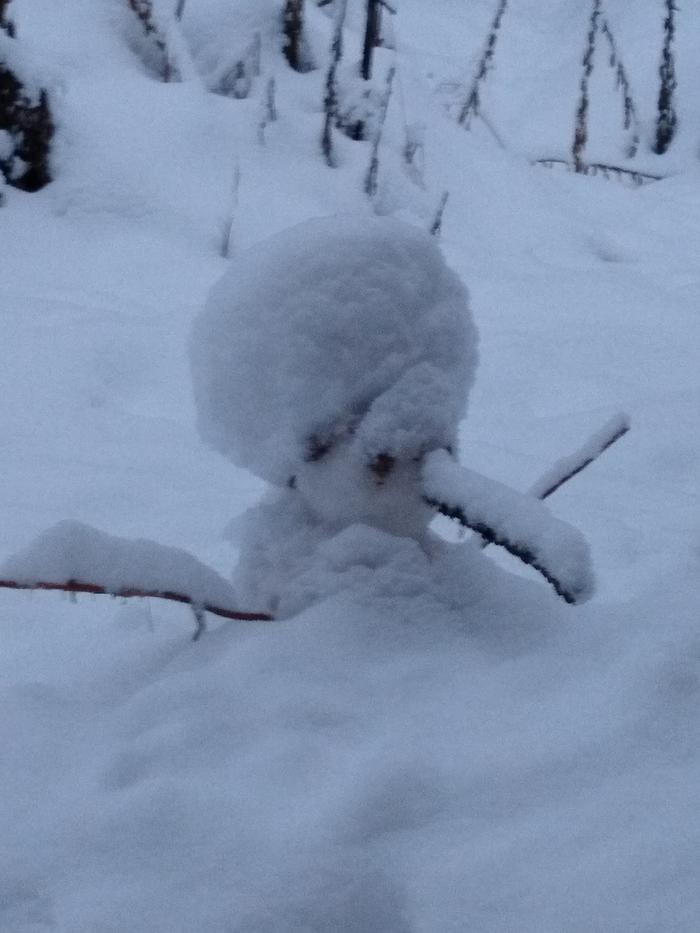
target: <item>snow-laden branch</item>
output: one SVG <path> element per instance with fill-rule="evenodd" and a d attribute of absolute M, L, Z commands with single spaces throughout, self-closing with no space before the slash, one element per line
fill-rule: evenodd
<path fill-rule="evenodd" d="M 64 521 L 47 530 L 22 551 L 8 558 L 0 567 L 0 588 L 36 590 L 57 590 L 72 593 L 106 594 L 122 598 L 141 597 L 160 598 L 192 606 L 198 624 L 197 635 L 203 627 L 203 613 L 207 612 L 226 619 L 248 621 L 270 621 L 272 616 L 261 612 L 247 612 L 238 610 L 235 590 L 223 577 L 182 549 L 165 546 L 146 539 L 126 539 L 110 535 L 78 522 Z"/>
<path fill-rule="evenodd" d="M 570 455 L 559 460 L 533 484 L 529 491 L 529 495 L 540 500 L 546 499 L 595 460 L 606 450 L 630 430 L 630 419 L 626 413 L 618 413 L 588 439 L 586 443 Z"/>
<path fill-rule="evenodd" d="M 504 485 L 465 468 L 456 463 L 446 450 L 436 450 L 426 456 L 422 471 L 424 499 L 433 508 L 479 534 L 485 541 L 498 545 L 540 573 L 567 603 L 580 603 L 592 596 L 594 585 L 588 546 L 581 533 L 566 523 L 555 518 L 541 502 L 531 496 L 517 492 Z"/>

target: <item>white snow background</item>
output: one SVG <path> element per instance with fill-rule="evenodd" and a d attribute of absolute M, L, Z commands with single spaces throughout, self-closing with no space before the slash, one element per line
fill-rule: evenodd
<path fill-rule="evenodd" d="M 1 399 L 0 562 L 60 520 L 88 523 L 112 534 L 186 549 L 228 579 L 236 562 L 236 537 L 250 534 L 244 514 L 266 491 L 263 482 L 207 448 L 197 435 L 187 344 L 193 321 L 228 264 L 219 254 L 239 173 L 231 237 L 233 254 L 311 217 L 372 210 L 427 228 L 444 189 L 450 192 L 440 244 L 449 263 L 468 286 L 481 359 L 459 442 L 463 464 L 523 491 L 621 409 L 631 413 L 633 431 L 547 501 L 555 516 L 583 531 L 592 552 L 598 593 L 585 607 L 566 607 L 539 579 L 493 547 L 482 553 L 469 540 L 432 561 L 415 541 L 362 525 L 347 526 L 324 544 L 295 539 L 290 514 L 263 503 L 265 552 L 291 556 L 280 622 L 215 624 L 194 644 L 190 610 L 171 604 L 0 591 L 0 930 L 4 933 L 627 933 L 694 933 L 700 926 L 700 643 L 699 618 L 700 192 L 697 37 L 700 15 L 690 3 L 678 14 L 679 137 L 667 157 L 650 156 L 661 27 L 658 3 L 607 2 L 640 107 L 646 142 L 636 164 L 667 179 L 638 189 L 531 166 L 530 158 L 565 156 L 570 141 L 588 7 L 570 0 L 512 0 L 484 95 L 484 109 L 507 148 L 478 120 L 468 134 L 446 113 L 456 84 L 470 77 L 493 13 L 492 2 L 401 0 L 393 26 L 396 49 L 377 52 L 377 80 L 395 62 L 400 86 L 390 108 L 374 205 L 361 191 L 371 147 L 337 136 L 338 168 L 325 167 L 318 150 L 330 10 L 309 10 L 309 47 L 321 69 L 297 76 L 281 58 L 277 1 L 188 0 L 182 34 L 196 66 L 181 84 L 158 83 L 134 50 L 138 26 L 121 0 L 15 0 L 11 5 L 27 60 L 52 90 L 58 128 L 54 183 L 34 196 L 6 188 L 0 214 Z M 620 161 L 624 144 L 613 80 L 601 54 L 592 91 L 590 158 Z M 247 101 L 208 94 L 206 84 L 258 31 L 262 38 L 262 73 Z M 425 188 L 417 187 L 399 167 L 404 123 L 425 125 Z M 276 75 L 278 119 L 258 135 L 266 78 Z M 361 4 L 350 1 L 345 62 L 360 50 Z"/>

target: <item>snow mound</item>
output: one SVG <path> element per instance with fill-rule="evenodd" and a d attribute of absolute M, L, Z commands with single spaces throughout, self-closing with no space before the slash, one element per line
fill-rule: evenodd
<path fill-rule="evenodd" d="M 65 520 L 48 529 L 22 551 L 11 556 L 0 565 L 0 577 L 31 586 L 40 582 L 61 584 L 70 581 L 94 584 L 116 595 L 127 590 L 159 592 L 176 592 L 188 595 L 194 604 L 213 605 L 233 610 L 237 603 L 235 591 L 226 580 L 186 551 L 145 539 L 127 539 L 111 535 L 79 522 Z"/>
<path fill-rule="evenodd" d="M 276 484 L 285 484 L 303 462 L 311 460 L 338 441 L 351 435 L 368 462 L 382 454 L 406 460 L 433 448 L 455 444 L 458 421 L 463 418 L 476 364 L 476 332 L 469 313 L 467 291 L 457 275 L 447 267 L 437 245 L 427 233 L 394 219 L 352 215 L 311 220 L 282 232 L 242 253 L 212 290 L 205 307 L 195 323 L 190 348 L 199 427 L 203 438 L 235 463 Z"/>

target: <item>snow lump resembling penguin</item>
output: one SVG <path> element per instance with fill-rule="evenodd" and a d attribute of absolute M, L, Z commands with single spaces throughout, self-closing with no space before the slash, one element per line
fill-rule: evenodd
<path fill-rule="evenodd" d="M 469 311 L 467 289 L 447 266 L 433 237 L 396 219 L 360 216 L 315 219 L 286 230 L 239 255 L 212 291 L 192 330 L 191 357 L 199 429 L 204 439 L 231 460 L 273 484 L 278 491 L 245 517 L 238 585 L 275 609 L 284 595 L 281 591 L 328 539 L 357 524 L 428 545 L 428 524 L 439 506 L 478 530 L 494 530 L 491 538 L 538 568 L 569 602 L 584 598 L 591 590 L 586 545 L 574 530 L 550 517 L 543 505 L 460 468 L 452 458 L 477 363 L 477 333 Z"/>

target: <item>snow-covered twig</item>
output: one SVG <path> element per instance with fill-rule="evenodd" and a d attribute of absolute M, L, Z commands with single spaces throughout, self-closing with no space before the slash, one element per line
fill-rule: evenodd
<path fill-rule="evenodd" d="M 241 611 L 215 605 L 209 602 L 201 603 L 195 600 L 189 595 L 173 591 L 144 590 L 137 587 L 125 587 L 115 590 L 93 583 L 70 580 L 60 583 L 45 581 L 26 583 L 10 580 L 0 579 L 0 588 L 19 590 L 59 591 L 74 594 L 108 595 L 117 598 L 155 598 L 172 601 L 188 605 L 196 612 L 206 612 L 228 620 L 247 621 L 272 621 L 273 617 L 266 613 Z"/>
<path fill-rule="evenodd" d="M 468 94 L 462 106 L 457 122 L 469 129 L 472 117 L 480 114 L 480 85 L 485 79 L 492 64 L 501 23 L 507 7 L 507 0 L 499 0 L 498 6 L 491 27 L 490 31 Z"/>
<path fill-rule="evenodd" d="M 377 192 L 379 167 L 379 150 L 384 126 L 386 119 L 392 91 L 393 81 L 396 69 L 392 66 L 388 71 L 385 88 L 381 101 L 379 117 L 373 141 L 370 161 L 365 179 L 364 189 L 369 198 L 373 198 Z"/>
<path fill-rule="evenodd" d="M 64 521 L 44 532 L 24 550 L 8 558 L 0 567 L 0 588 L 20 590 L 43 590 L 106 595 L 122 598 L 158 598 L 186 604 L 192 608 L 197 624 L 195 638 L 202 634 L 205 612 L 227 619 L 246 621 L 270 621 L 271 615 L 261 612 L 245 612 L 236 608 L 236 594 L 232 586 L 215 571 L 184 550 L 141 539 L 131 540 L 110 535 L 78 522 Z"/>
<path fill-rule="evenodd" d="M 627 433 L 630 428 L 630 420 L 628 414 L 620 413 L 612 418 L 598 431 L 589 438 L 587 442 L 571 455 L 561 459 L 537 480 L 529 490 L 529 495 L 541 500 L 548 498 L 562 486 L 596 460 L 599 456 Z"/>
<path fill-rule="evenodd" d="M 538 572 L 549 582 L 557 594 L 570 604 L 583 602 L 592 595 L 594 586 L 588 547 L 583 537 L 576 529 L 557 519 L 536 499 L 460 466 L 446 450 L 435 450 L 426 456 L 423 466 L 423 492 L 425 501 L 443 515 L 457 520 L 464 526 L 476 532 L 489 543 L 497 544 Z"/>
<path fill-rule="evenodd" d="M 568 160 L 556 158 L 543 158 L 532 161 L 532 165 L 541 165 L 548 168 L 560 165 L 569 171 L 576 172 L 586 175 L 596 175 L 600 174 L 607 179 L 611 177 L 621 180 L 628 179 L 637 187 L 650 182 L 662 180 L 665 176 L 639 171 L 605 163 L 582 163 L 576 164 Z"/>

